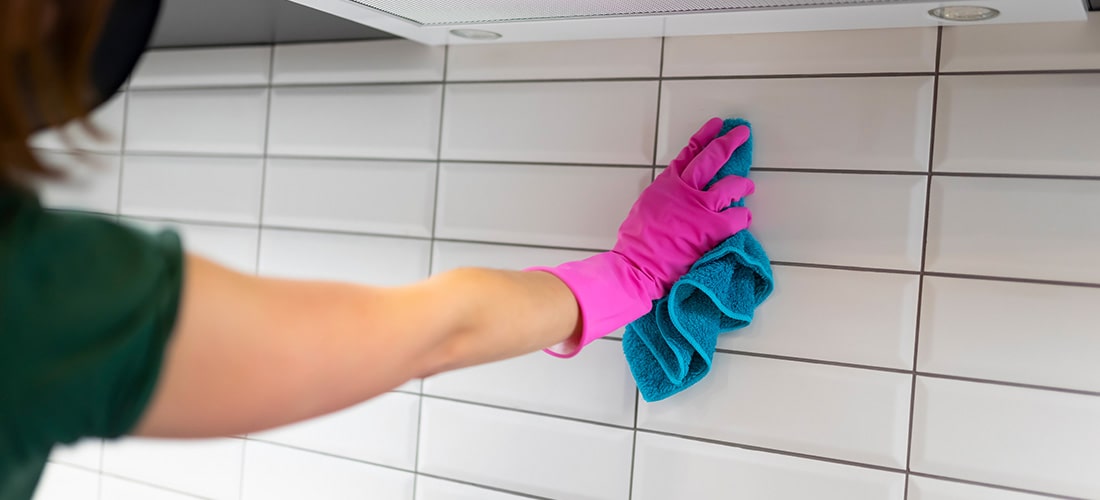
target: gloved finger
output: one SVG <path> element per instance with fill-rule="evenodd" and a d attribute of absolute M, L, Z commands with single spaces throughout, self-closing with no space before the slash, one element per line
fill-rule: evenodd
<path fill-rule="evenodd" d="M 723 225 L 727 235 L 731 236 L 743 230 L 747 229 L 751 226 L 752 218 L 751 211 L 745 207 L 732 207 L 718 214 Z"/>
<path fill-rule="evenodd" d="M 750 129 L 743 125 L 734 128 L 726 134 L 714 140 L 701 151 L 689 164 L 681 177 L 690 186 L 696 189 L 701 189 L 712 180 L 721 168 L 729 159 L 735 150 L 748 140 L 750 133 Z"/>
<path fill-rule="evenodd" d="M 687 145 L 681 150 L 679 154 L 668 166 L 678 175 L 683 173 L 683 169 L 687 165 L 712 141 L 713 141 L 722 128 L 723 120 L 714 116 L 701 126 L 701 127 L 689 140 Z"/>
<path fill-rule="evenodd" d="M 731 203 L 742 199 L 746 196 L 753 193 L 755 188 L 754 184 L 750 179 L 739 176 L 728 176 L 718 181 L 703 193 L 713 211 L 720 211 L 729 207 Z"/>

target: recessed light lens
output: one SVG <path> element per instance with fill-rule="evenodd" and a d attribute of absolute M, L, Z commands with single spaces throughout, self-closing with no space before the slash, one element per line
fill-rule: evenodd
<path fill-rule="evenodd" d="M 498 33 L 484 30 L 470 29 L 454 29 L 449 32 L 456 36 L 472 40 L 495 40 L 500 38 L 503 36 Z"/>
<path fill-rule="evenodd" d="M 992 8 L 979 6 L 947 6 L 933 9 L 929 11 L 930 15 L 947 21 L 960 22 L 973 22 L 990 20 L 996 17 L 1001 13 L 997 10 Z"/>

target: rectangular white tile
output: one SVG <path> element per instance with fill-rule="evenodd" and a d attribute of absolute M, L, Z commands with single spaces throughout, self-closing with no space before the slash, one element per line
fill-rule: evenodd
<path fill-rule="evenodd" d="M 1091 13 L 1087 22 L 1067 22 L 955 27 L 943 29 L 941 64 L 941 71 L 1063 70 L 1084 69 L 1100 69 L 1100 15 Z"/>
<path fill-rule="evenodd" d="M 414 469 L 420 396 L 400 393 L 388 393 L 344 410 L 288 426 L 250 435 L 250 438 L 278 443 L 353 459 L 409 470 Z"/>
<path fill-rule="evenodd" d="M 331 160 L 315 159 L 269 159 L 264 184 L 264 223 L 270 225 L 427 237 L 431 236 L 434 205 L 436 162 Z"/>
<path fill-rule="evenodd" d="M 102 481 L 100 500 L 196 500 L 200 498 L 179 493 L 143 484 L 108 476 L 103 476 Z"/>
<path fill-rule="evenodd" d="M 890 467 L 904 467 L 905 460 L 911 377 L 906 374 L 725 354 L 715 354 L 711 373 L 695 386 L 660 403 L 641 403 L 638 420 L 640 428 Z"/>
<path fill-rule="evenodd" d="M 436 159 L 442 86 L 434 84 L 422 85 L 396 85 L 278 88 L 272 91 L 269 152 L 274 155 L 419 159 Z"/>
<path fill-rule="evenodd" d="M 447 77 L 449 81 L 561 79 L 582 78 L 631 78 L 656 77 L 660 74 L 661 38 L 636 38 L 629 39 L 594 40 L 528 43 L 456 45 L 450 46 L 448 56 Z"/>
<path fill-rule="evenodd" d="M 121 201 L 121 213 L 125 215 L 159 218 L 177 218 L 202 221 L 259 224 L 263 161 L 258 158 L 175 157 L 169 156 L 128 156 L 124 158 Z"/>
<path fill-rule="evenodd" d="M 318 84 L 433 81 L 442 81 L 445 51 L 444 47 L 426 45 L 407 40 L 398 39 L 326 43 L 306 43 L 282 44 L 275 47 L 273 83 L 277 85 L 286 84 Z"/>
<path fill-rule="evenodd" d="M 1100 289 L 950 278 L 926 277 L 924 286 L 918 368 L 925 372 L 1100 392 L 1100 335 L 1096 335 L 1100 314 L 1095 305 L 1100 303 Z M 1020 314 L 1005 314 L 1010 311 L 1024 312 Z"/>
<path fill-rule="evenodd" d="M 907 500 L 1041 500 L 1053 498 L 1048 496 L 1017 492 L 1008 490 L 917 476 L 910 476 Z"/>
<path fill-rule="evenodd" d="M 654 136 L 654 119 L 657 107 L 657 82 L 558 82 L 552 83 L 448 84 L 445 98 L 441 153 L 443 159 L 501 161 L 627 164 L 651 164 Z"/>
<path fill-rule="evenodd" d="M 1096 256 L 1100 254 L 1100 181 L 993 178 L 938 178 L 933 178 L 928 229 L 927 270 L 941 272 L 1088 282 L 1100 282 L 1100 266 L 1096 266 Z"/>
<path fill-rule="evenodd" d="M 47 464 L 37 486 L 32 500 L 99 500 L 99 474 L 83 469 L 61 464 Z"/>
<path fill-rule="evenodd" d="M 441 238 L 468 239 L 508 243 L 535 244 L 595 249 L 610 248 L 614 245 L 618 228 L 638 196 L 650 182 L 650 170 L 640 168 L 444 163 L 440 170 L 436 236 Z"/>
<path fill-rule="evenodd" d="M 751 231 L 761 242 L 772 260 L 781 261 L 909 270 L 919 270 L 922 247 L 926 177 L 913 175 L 881 175 L 798 172 L 754 172 L 752 177 L 756 185 L 755 193 L 747 198 L 746 203 L 753 213 Z"/>
<path fill-rule="evenodd" d="M 148 152 L 192 152 L 220 154 L 245 154 L 258 155 L 263 154 L 267 115 L 268 90 L 260 88 L 228 89 L 132 91 L 127 114 L 126 139 L 126 150 Z"/>
<path fill-rule="evenodd" d="M 933 28 L 914 28 L 910 29 L 888 29 L 779 33 L 676 37 L 666 38 L 664 58 L 664 76 L 692 76 L 867 73 L 912 72 L 930 72 L 935 70 L 937 30 Z"/>
<path fill-rule="evenodd" d="M 752 122 L 755 148 L 754 166 L 778 168 L 927 171 L 934 81 L 932 77 L 906 77 L 757 79 L 666 81 L 662 90 L 657 159 L 658 165 L 667 165 L 686 144 L 690 136 L 710 117 L 742 117 Z"/>
<path fill-rule="evenodd" d="M 342 234 L 319 233 L 285 230 L 263 229 L 260 253 L 259 274 L 266 276 L 285 278 L 351 282 L 377 286 L 398 286 L 412 283 L 428 277 L 430 246 L 429 241 Z"/>
<path fill-rule="evenodd" d="M 101 463 L 101 456 L 103 445 L 102 440 L 88 438 L 69 445 L 56 445 L 49 456 L 50 461 L 92 469 L 98 470 Z"/>
<path fill-rule="evenodd" d="M 263 86 L 267 84 L 270 71 L 271 47 L 267 46 L 247 47 L 191 48 L 181 49 L 158 49 L 145 52 L 130 81 L 129 88 L 134 89 L 177 87 L 199 87 L 249 85 Z"/>
<path fill-rule="evenodd" d="M 424 393 L 444 397 L 627 426 L 632 426 L 636 394 L 634 381 L 624 358 L 621 341 L 601 340 L 591 344 L 574 358 L 564 360 L 539 352 L 507 360 L 445 373 L 426 379 L 424 383 Z"/>
<path fill-rule="evenodd" d="M 1100 176 L 1100 144 L 1095 133 L 1100 127 L 1100 74 L 1049 74 L 1043 75 L 947 76 L 940 78 L 936 132 L 934 171 L 963 172 Z"/>
<path fill-rule="evenodd" d="M 416 500 L 521 500 L 528 498 L 470 485 L 426 476 L 421 476 L 417 478 Z"/>
<path fill-rule="evenodd" d="M 912 367 L 920 279 L 915 275 L 863 272 L 783 266 L 774 266 L 776 288 L 766 302 L 758 308 L 750 326 L 719 337 L 719 347 L 733 350 L 904 369 Z"/>
<path fill-rule="evenodd" d="M 521 270 L 538 266 L 554 266 L 567 262 L 581 260 L 594 256 L 594 252 L 584 251 L 515 246 L 509 245 L 442 241 L 436 240 L 433 246 L 433 266 L 432 273 L 436 274 L 462 267 L 477 267 L 508 270 Z M 621 338 L 623 329 L 621 328 L 607 337 Z"/>
<path fill-rule="evenodd" d="M 91 113 L 89 122 L 101 136 L 93 135 L 77 122 L 71 122 L 61 127 L 40 132 L 31 137 L 30 145 L 36 148 L 56 150 L 68 150 L 73 149 L 103 153 L 119 153 L 122 148 L 122 140 L 126 110 L 126 100 L 125 93 L 118 93 Z"/>
<path fill-rule="evenodd" d="M 428 398 L 423 401 L 419 463 L 421 472 L 543 497 L 587 499 L 624 499 L 628 497 L 633 432 L 628 430 Z"/>
<path fill-rule="evenodd" d="M 572 261 L 583 260 L 596 254 L 592 252 L 505 245 L 444 241 L 435 241 L 432 274 L 440 273 L 462 267 L 478 267 L 507 270 L 520 270 L 537 266 L 553 266 Z"/>
<path fill-rule="evenodd" d="M 858 499 L 903 500 L 905 479 L 903 474 L 787 456 L 640 432 L 637 437 L 637 445 L 633 495 L 634 500 L 729 498 L 784 500 L 845 500 Z"/>
<path fill-rule="evenodd" d="M 165 228 L 169 228 L 178 232 L 183 242 L 184 249 L 188 252 L 192 252 L 243 273 L 254 274 L 256 270 L 258 236 L 259 228 L 221 226 L 128 218 L 122 221 L 148 231 L 158 231 Z"/>
<path fill-rule="evenodd" d="M 918 377 L 913 422 L 911 461 L 912 471 L 1069 496 L 1094 498 L 1100 496 L 1100 442 L 1100 397 L 950 380 Z"/>
<path fill-rule="evenodd" d="M 56 179 L 43 179 L 38 184 L 38 191 L 43 205 L 52 208 L 88 211 L 106 214 L 117 214 L 119 187 L 119 179 L 121 168 L 121 158 L 116 155 L 107 155 L 92 153 L 81 155 L 48 151 L 40 151 L 36 155 L 45 165 L 63 172 L 64 177 Z"/>
<path fill-rule="evenodd" d="M 241 461 L 245 441 L 240 439 L 185 440 L 167 441 L 148 439 L 129 438 L 124 440 L 106 443 L 103 458 L 103 472 L 215 500 L 238 500 L 241 482 Z"/>
<path fill-rule="evenodd" d="M 413 493 L 413 474 L 396 470 L 250 440 L 246 450 L 242 500 L 280 500 L 369 498 L 373 500 L 410 500 Z"/>

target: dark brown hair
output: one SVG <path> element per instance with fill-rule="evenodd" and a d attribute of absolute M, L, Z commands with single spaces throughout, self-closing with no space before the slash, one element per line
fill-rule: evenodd
<path fill-rule="evenodd" d="M 29 138 L 40 125 L 55 127 L 76 119 L 97 136 L 86 120 L 90 103 L 97 101 L 90 78 L 91 61 L 112 0 L 0 0 L 0 184 L 22 184 L 35 176 L 56 176 L 58 172 L 41 163 L 28 145 Z"/>

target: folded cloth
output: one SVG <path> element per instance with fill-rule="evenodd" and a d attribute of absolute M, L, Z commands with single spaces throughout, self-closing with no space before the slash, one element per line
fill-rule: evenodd
<path fill-rule="evenodd" d="M 668 296 L 655 301 L 650 312 L 627 326 L 623 339 L 623 350 L 642 397 L 649 402 L 663 400 L 693 385 L 707 375 L 710 369 L 719 334 L 746 327 L 752 321 L 755 309 L 771 294 L 774 285 L 770 262 L 762 246 L 748 230 L 741 230 L 700 258 L 672 287 Z M 728 175 L 748 176 L 752 160 L 753 139 L 751 134 L 750 139 L 736 150 L 709 185 Z M 726 119 L 718 136 L 724 135 L 735 127 L 750 124 L 743 119 Z M 740 206 L 744 201 L 737 201 L 732 206 Z"/>

